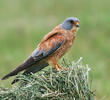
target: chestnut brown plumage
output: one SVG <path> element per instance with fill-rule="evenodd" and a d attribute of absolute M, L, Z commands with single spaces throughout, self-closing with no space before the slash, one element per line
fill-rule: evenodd
<path fill-rule="evenodd" d="M 77 32 L 79 28 L 79 21 L 78 19 L 74 17 L 69 17 L 71 18 L 68 18 L 61 24 L 56 27 L 50 32 L 45 36 L 44 37 L 38 46 L 26 61 L 20 65 L 14 70 L 2 78 L 2 80 L 9 78 L 11 76 L 17 75 L 20 72 L 24 70 L 23 74 L 25 75 L 28 74 L 35 73 L 47 66 L 50 65 L 54 67 L 55 69 L 62 70 L 66 70 L 66 68 L 62 68 L 58 63 L 58 61 L 72 46 L 72 45 L 74 42 L 76 35 Z M 14 83 L 18 81 L 18 80 L 15 79 L 12 83 Z"/>

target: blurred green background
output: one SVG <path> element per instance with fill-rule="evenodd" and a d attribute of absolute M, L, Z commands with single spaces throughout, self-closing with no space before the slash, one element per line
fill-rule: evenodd
<path fill-rule="evenodd" d="M 50 31 L 57 25 L 61 23 L 65 18 L 73 16 L 78 17 L 80 20 L 80 29 L 77 35 L 74 45 L 67 55 L 65 55 L 65 57 L 72 61 L 74 60 L 78 60 L 81 55 L 84 59 L 83 60 L 84 64 L 89 64 L 92 70 L 91 72 L 92 86 L 93 89 L 96 93 L 96 97 L 100 100 L 110 100 L 110 0 L 0 0 L 0 78 L 9 72 L 27 58 L 31 53 L 37 46 L 37 45 L 45 34 L 46 34 Z M 8 80 L 4 81 L 0 81 L 0 85 L 4 85 L 6 87 L 11 87 L 10 82 L 13 79 L 11 78 Z"/>

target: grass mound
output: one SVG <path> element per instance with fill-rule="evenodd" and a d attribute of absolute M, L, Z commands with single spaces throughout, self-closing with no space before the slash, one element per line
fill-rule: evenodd
<path fill-rule="evenodd" d="M 76 62 L 71 63 L 73 64 L 66 64 L 64 60 L 63 63 L 63 64 L 69 68 L 67 69 L 69 70 L 60 72 L 50 68 L 49 70 L 44 70 L 34 75 L 33 75 L 24 76 L 20 74 L 16 77 L 21 80 L 20 81 L 17 86 L 13 87 L 12 89 L 8 89 L 0 88 L 0 100 L 94 100 L 94 95 L 92 91 L 91 90 L 89 82 L 89 74 L 90 68 L 87 66 L 83 66 L 81 63 L 81 59 L 80 59 Z"/>

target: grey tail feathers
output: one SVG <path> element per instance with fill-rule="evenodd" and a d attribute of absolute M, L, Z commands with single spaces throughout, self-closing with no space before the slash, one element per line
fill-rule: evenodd
<path fill-rule="evenodd" d="M 30 75 L 35 73 L 39 71 L 49 65 L 48 63 L 46 63 L 39 65 L 35 65 L 29 68 L 23 72 L 23 76 L 24 75 L 30 74 Z M 20 80 L 18 79 L 14 79 L 11 84 L 14 84 Z"/>
<path fill-rule="evenodd" d="M 8 74 L 4 76 L 1 80 L 4 80 L 10 77 L 11 76 L 17 75 L 20 71 L 24 71 L 23 70 L 28 68 L 34 64 L 36 63 L 32 57 L 31 57 L 27 59 L 24 63 L 20 65 L 14 70 Z"/>

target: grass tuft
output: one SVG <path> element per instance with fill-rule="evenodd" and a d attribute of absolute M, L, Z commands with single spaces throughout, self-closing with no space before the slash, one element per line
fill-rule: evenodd
<path fill-rule="evenodd" d="M 91 88 L 89 81 L 89 74 L 90 68 L 86 65 L 87 66 L 83 66 L 81 62 L 82 58 L 81 58 L 76 62 L 72 62 L 72 64 L 66 64 L 65 60 L 62 61 L 63 65 L 68 66 L 68 69 L 69 70 L 60 72 L 50 68 L 49 70 L 45 69 L 38 73 L 30 76 L 30 75 L 25 76 L 20 74 L 18 75 L 17 76 L 18 79 L 20 79 L 20 81 L 17 86 L 15 86 L 11 89 L 0 88 L 0 100 L 94 100 L 94 94 L 91 89 L 90 86 Z"/>

